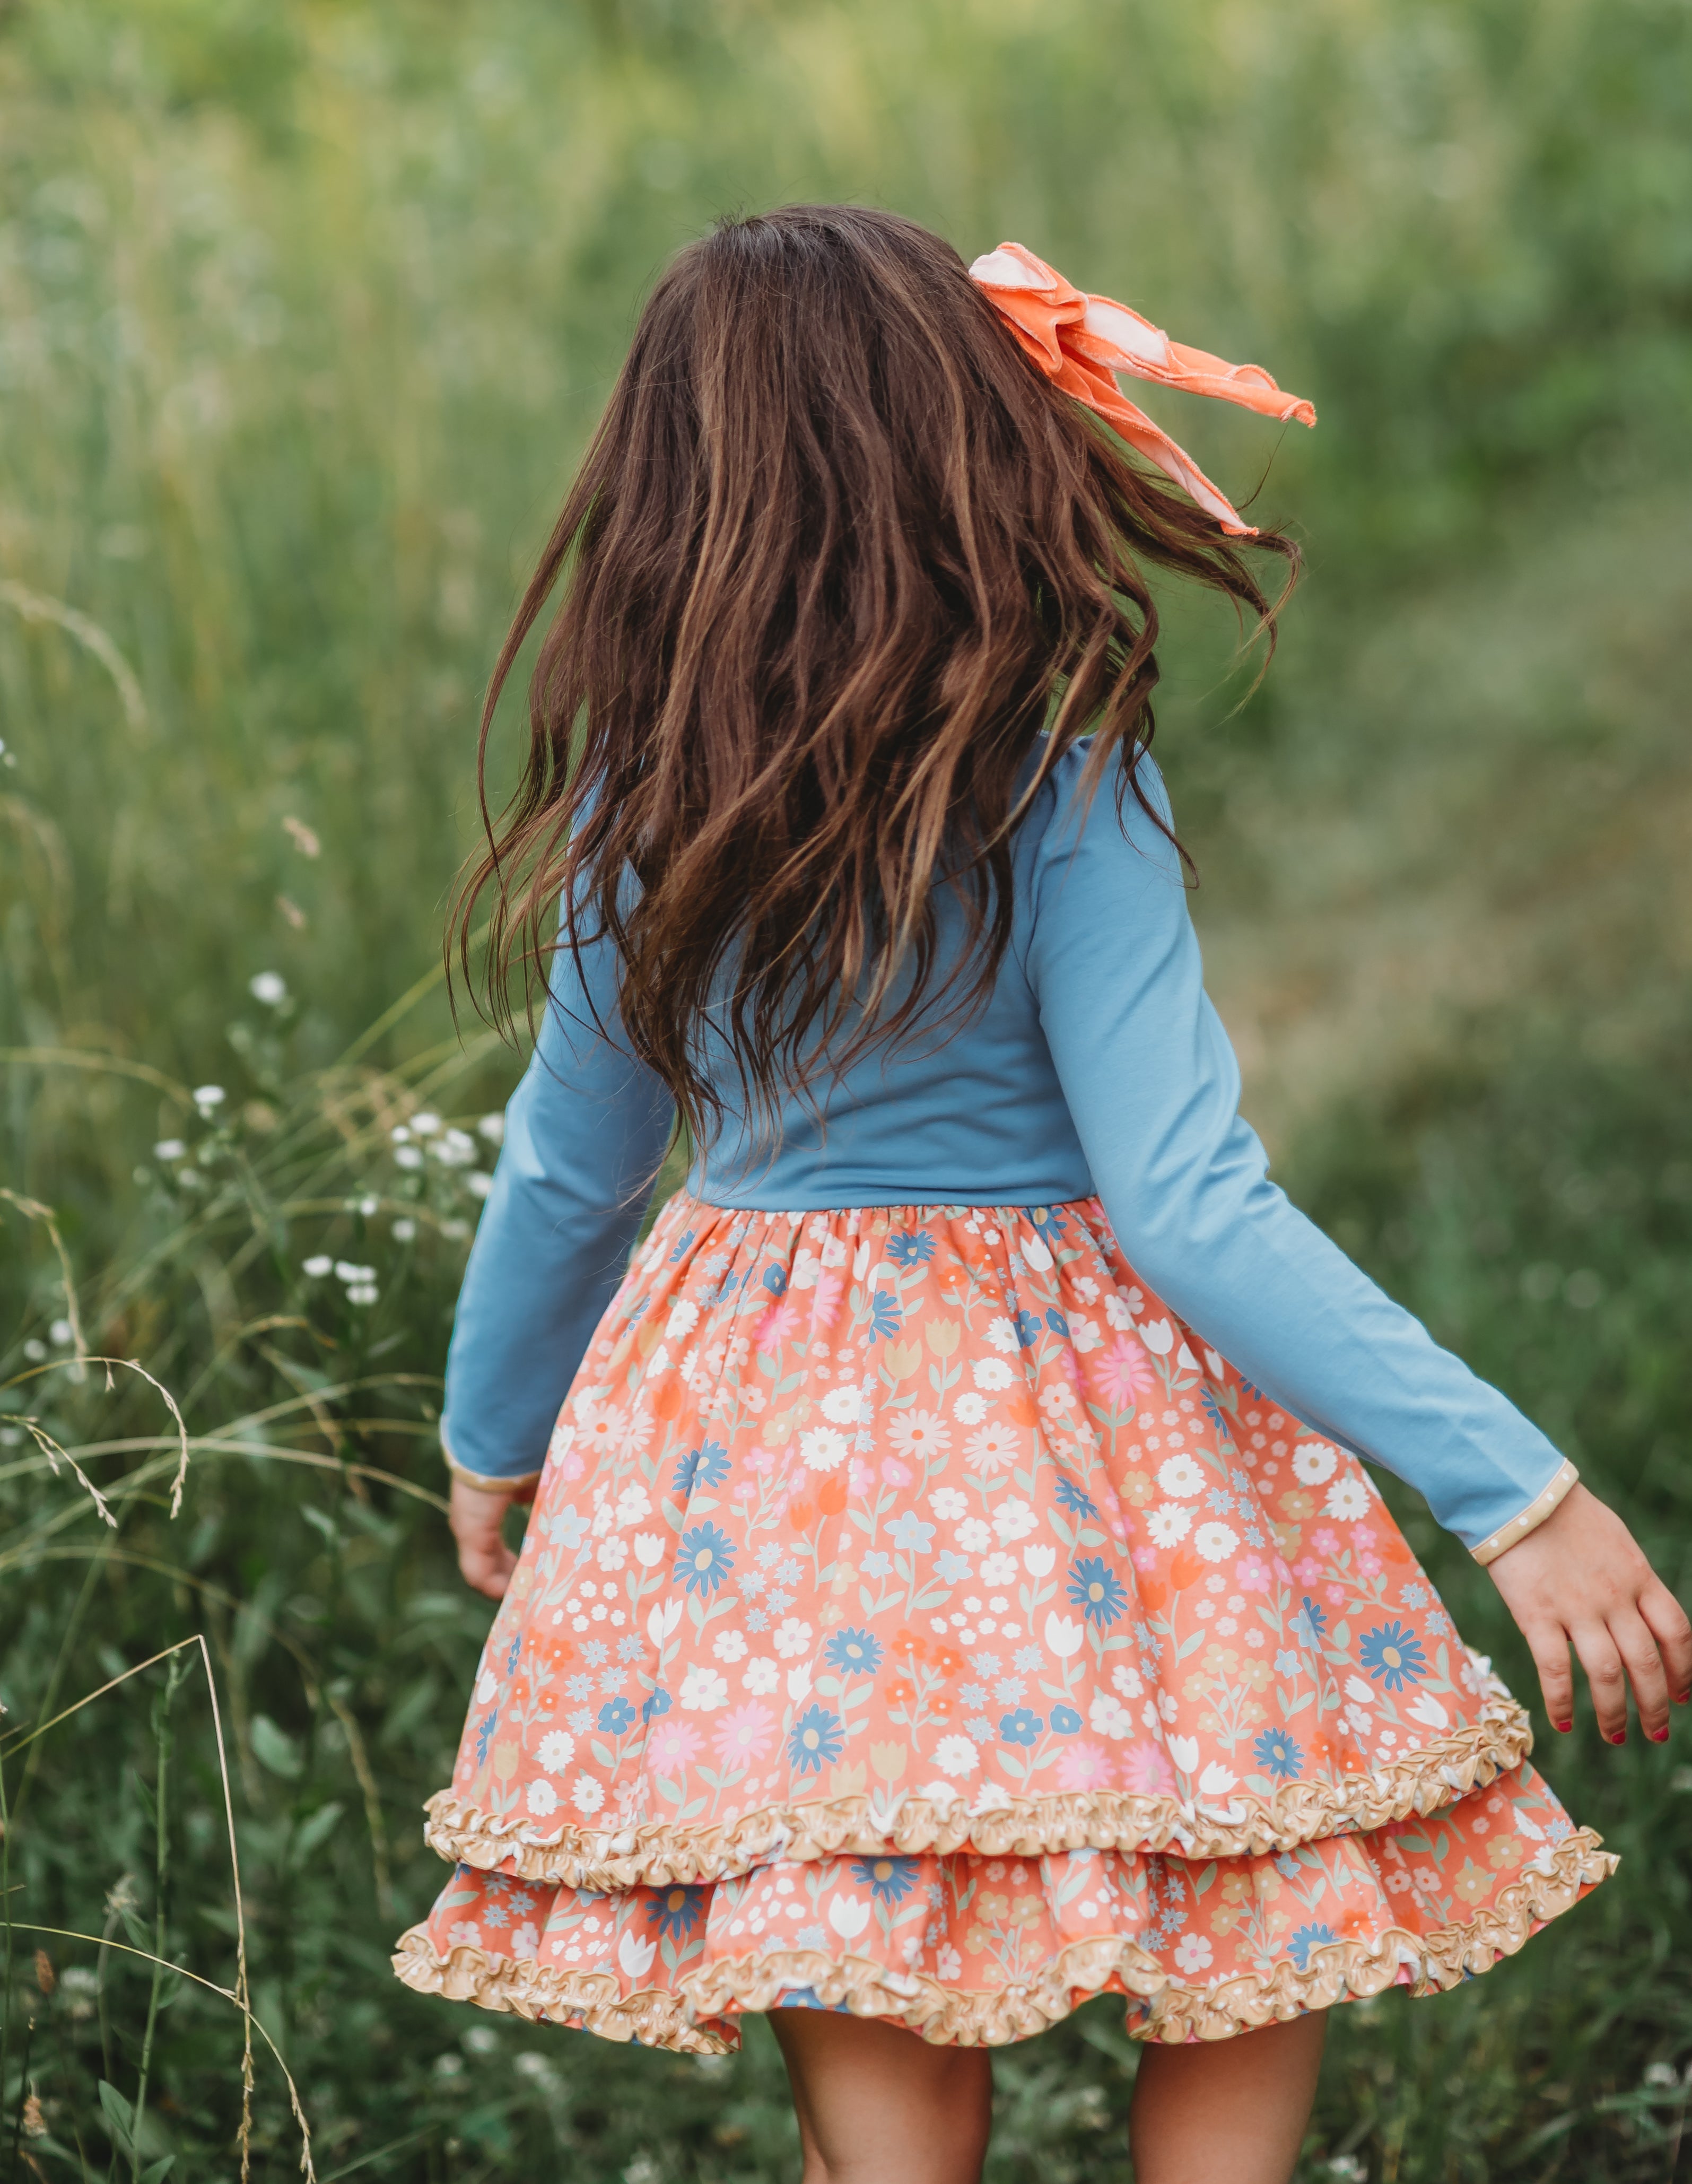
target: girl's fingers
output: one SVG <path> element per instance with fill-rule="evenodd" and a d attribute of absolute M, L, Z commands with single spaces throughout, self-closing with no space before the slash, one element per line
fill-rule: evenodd
<path fill-rule="evenodd" d="M 1660 1741 L 1667 1736 L 1668 1713 L 1667 1679 L 1656 1638 L 1635 1607 L 1630 1607 L 1611 1618 L 1609 1627 L 1632 1685 L 1642 1729 L 1654 1741 Z"/>
<path fill-rule="evenodd" d="M 1643 1590 L 1638 1604 L 1639 1613 L 1657 1643 L 1667 1674 L 1670 1700 L 1679 1704 L 1692 1694 L 1692 1623 L 1667 1586 L 1655 1579 Z"/>
<path fill-rule="evenodd" d="M 1586 1622 L 1569 1633 L 1577 1655 L 1588 1678 L 1599 1728 L 1608 1741 L 1619 1742 L 1625 1739 L 1627 1719 L 1627 1679 L 1620 1652 L 1606 1624 Z"/>
<path fill-rule="evenodd" d="M 1567 1635 L 1560 1626 L 1544 1624 L 1533 1627 L 1526 1635 L 1539 1678 L 1546 1713 L 1554 1727 L 1561 1730 L 1572 1727 L 1574 1702 L 1573 1687 Z"/>

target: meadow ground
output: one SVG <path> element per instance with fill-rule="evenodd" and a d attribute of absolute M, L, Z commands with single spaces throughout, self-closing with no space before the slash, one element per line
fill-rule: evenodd
<path fill-rule="evenodd" d="M 1311 570 L 1269 681 L 1251 696 L 1216 617 L 1172 599 L 1158 748 L 1204 879 L 1194 909 L 1281 1179 L 1367 1267 L 1539 1418 L 1631 1520 L 1684 1597 L 1692 1587 L 1692 1405 L 1684 1361 L 1692 1167 L 1683 1088 L 1692 1058 L 1692 767 L 1684 732 L 1692 73 L 1685 9 L 1643 0 L 1280 7 L 1267 0 L 860 0 L 857 5 L 495 0 L 469 22 L 431 5 L 64 0 L 0 11 L 0 1613 L 2 2177 L 227 2177 L 242 2110 L 237 1900 L 256 2020 L 253 2173 L 295 2173 L 291 2071 L 321 2176 L 442 2182 L 567 2173 L 584 2184 L 737 2184 L 792 2176 L 796 2152 L 775 2050 L 759 2024 L 734 2061 L 680 2061 L 419 1999 L 391 1980 L 387 1947 L 439 1885 L 417 1808 L 444 1776 L 487 1612 L 455 1580 L 431 1428 L 452 1301 L 515 1061 L 468 1017 L 455 1031 L 435 968 L 441 902 L 472 829 L 475 693 L 654 267 L 715 210 L 812 194 L 896 203 L 974 250 L 1016 235 L 1082 280 L 1316 398 L 1322 425 L 1297 440 L 1194 404 L 1170 420 L 1208 467 L 1305 536 Z M 1340 2010 L 1303 2175 L 1403 2183 L 1598 2178 L 1673 2184 L 1692 2087 L 1691 1752 L 1601 1748 L 1586 1719 L 1542 1756 L 1561 1795 L 1623 1855 L 1618 1878 L 1516 1961 L 1445 1998 Z M 999 2058 L 994 2183 L 1117 2178 L 1133 2058 L 1108 2002 Z M 1388 1491 L 1467 1633 L 1528 1695 L 1528 1664 L 1485 1577 L 1390 1483 Z"/>

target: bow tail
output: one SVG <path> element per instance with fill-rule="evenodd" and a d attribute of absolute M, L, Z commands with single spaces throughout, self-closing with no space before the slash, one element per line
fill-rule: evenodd
<path fill-rule="evenodd" d="M 1257 528 L 1244 522 L 1227 499 L 1172 437 L 1113 387 L 1110 399 L 1099 392 L 1092 393 L 1092 404 L 1128 444 L 1160 469 L 1231 536 L 1257 537 Z"/>

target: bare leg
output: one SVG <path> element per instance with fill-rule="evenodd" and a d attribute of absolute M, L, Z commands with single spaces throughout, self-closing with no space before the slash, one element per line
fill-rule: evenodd
<path fill-rule="evenodd" d="M 1129 2132 L 1136 2184 L 1287 2184 L 1293 2175 L 1315 2094 L 1326 2028 L 1326 2013 L 1317 2012 L 1219 2042 L 1147 2046 L 1141 2059 L 1130 2114 Z"/>
<path fill-rule="evenodd" d="M 788 2008 L 769 2014 L 788 2069 L 804 2148 L 803 2184 L 977 2184 L 991 2126 L 991 2059 L 986 2049 L 931 2045 L 904 2028 L 840 2013 Z"/>

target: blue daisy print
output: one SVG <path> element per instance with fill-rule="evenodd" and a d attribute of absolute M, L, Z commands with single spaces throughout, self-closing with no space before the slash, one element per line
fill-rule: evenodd
<path fill-rule="evenodd" d="M 1038 1315 L 1027 1310 L 1020 1310 L 1015 1316 L 1015 1323 L 1019 1340 L 1022 1347 L 1032 1348 L 1037 1344 L 1040 1337 L 1042 1323 Z"/>
<path fill-rule="evenodd" d="M 673 1477 L 674 1490 L 686 1498 L 697 1488 L 710 1488 L 719 1485 L 726 1478 L 732 1465 L 725 1448 L 713 1441 L 705 1441 L 697 1449 L 682 1455 Z"/>
<path fill-rule="evenodd" d="M 1088 1622 L 1106 1628 L 1120 1618 L 1127 1607 L 1127 1595 L 1119 1578 L 1102 1557 L 1086 1557 L 1077 1561 L 1071 1568 L 1067 1584 L 1067 1596 L 1072 1604 L 1080 1608 Z"/>
<path fill-rule="evenodd" d="M 685 1886 L 678 1884 L 655 1892 L 647 1908 L 648 1925 L 668 1938 L 683 1939 L 690 1936 L 704 1919 L 711 1891 L 711 1884 Z"/>
<path fill-rule="evenodd" d="M 856 1858 L 852 1861 L 853 1877 L 861 1885 L 869 1887 L 877 1900 L 894 1905 L 904 1900 L 915 1886 L 917 1858 L 895 1856 L 872 1858 Z"/>
<path fill-rule="evenodd" d="M 1055 1480 L 1055 1490 L 1060 1503 L 1072 1513 L 1082 1516 L 1096 1516 L 1098 1513 L 1096 1503 L 1081 1488 L 1066 1477 L 1060 1476 Z"/>
<path fill-rule="evenodd" d="M 479 1726 L 476 1739 L 476 1759 L 478 1766 L 485 1763 L 489 1743 L 498 1719 L 498 1710 L 495 1708 L 487 1714 Z"/>
<path fill-rule="evenodd" d="M 690 1592 L 709 1595 L 719 1589 L 733 1568 L 734 1549 L 729 1536 L 715 1524 L 704 1524 L 684 1533 L 677 1550 L 675 1574 Z"/>
<path fill-rule="evenodd" d="M 1307 1970 L 1311 1953 L 1316 1947 L 1334 1943 L 1339 1938 L 1330 1925 L 1317 1923 L 1306 1925 L 1290 1936 L 1286 1945 L 1288 1952 L 1300 1971 Z"/>
<path fill-rule="evenodd" d="M 932 1237 L 927 1231 L 903 1232 L 890 1238 L 887 1245 L 887 1256 L 893 1263 L 902 1268 L 927 1263 L 932 1258 L 935 1247 Z"/>
<path fill-rule="evenodd" d="M 1283 1730 L 1269 1730 L 1260 1734 L 1253 1746 L 1254 1754 L 1260 1766 L 1270 1775 L 1281 1779 L 1289 1779 L 1300 1774 L 1302 1766 L 1302 1755 L 1299 1744 Z"/>
<path fill-rule="evenodd" d="M 1003 1716 L 999 1727 L 1000 1738 L 1006 1742 L 1026 1747 L 1032 1746 L 1044 1725 L 1044 1717 L 1026 1708 L 1021 1708 Z"/>
<path fill-rule="evenodd" d="M 871 1329 L 872 1339 L 888 1339 L 899 1333 L 903 1322 L 899 1298 L 892 1291 L 877 1290 L 873 1294 L 871 1303 Z"/>
<path fill-rule="evenodd" d="M 814 1704 L 795 1722 L 788 1736 L 788 1764 L 799 1774 L 819 1774 L 825 1764 L 831 1764 L 839 1758 L 844 1745 L 844 1730 L 838 1716 L 823 1706 Z"/>
<path fill-rule="evenodd" d="M 1083 1725 L 1082 1717 L 1077 1710 L 1066 1706 L 1060 1705 L 1053 1708 L 1050 1716 L 1050 1726 L 1055 1732 L 1066 1736 L 1076 1734 Z"/>
<path fill-rule="evenodd" d="M 831 1666 L 846 1674 L 872 1676 L 883 1658 L 884 1649 L 881 1642 L 867 1630 L 847 1628 L 837 1631 L 828 1641 L 825 1655 Z"/>
<path fill-rule="evenodd" d="M 643 1701 L 640 1709 L 643 1720 L 648 1723 L 668 1713 L 673 1703 L 671 1694 L 661 1686 L 656 1686 Z"/>
<path fill-rule="evenodd" d="M 630 1727 L 635 1718 L 635 1710 L 626 1697 L 617 1696 L 601 1708 L 598 1716 L 598 1728 L 602 1733 L 620 1736 Z"/>
<path fill-rule="evenodd" d="M 1427 1674 L 1427 1659 L 1419 1639 L 1411 1629 L 1394 1621 L 1371 1628 L 1359 1641 L 1359 1659 L 1369 1675 L 1392 1692 L 1403 1689 L 1406 1683 L 1417 1683 Z"/>

